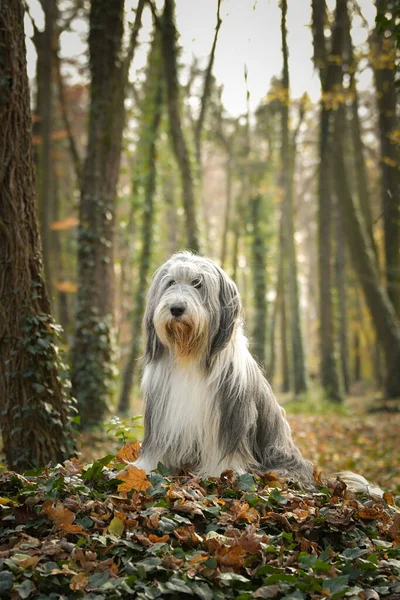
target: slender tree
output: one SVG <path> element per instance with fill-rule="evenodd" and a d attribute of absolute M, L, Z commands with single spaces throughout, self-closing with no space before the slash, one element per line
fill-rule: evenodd
<path fill-rule="evenodd" d="M 162 75 L 160 45 L 159 35 L 155 34 L 149 59 L 141 119 L 141 132 L 139 144 L 140 169 L 143 191 L 143 221 L 141 235 L 141 246 L 139 275 L 134 297 L 134 307 L 132 323 L 132 338 L 131 345 L 123 376 L 122 389 L 118 408 L 120 413 L 126 413 L 129 409 L 129 402 L 135 375 L 135 368 L 139 357 L 142 339 L 141 330 L 146 293 L 150 269 L 150 264 L 153 239 L 154 204 L 156 189 L 156 146 L 163 107 L 162 96 Z"/>
<path fill-rule="evenodd" d="M 26 63 L 23 4 L 21 0 L 0 3 L 0 46 L 1 50 L 0 73 L 0 165 L 0 228 L 2 242 L 0 246 L 0 335 L 1 342 L 0 391 L 1 432 L 9 469 L 21 470 L 45 465 L 51 461 L 58 462 L 68 458 L 74 446 L 68 424 L 69 418 L 70 402 L 60 380 L 59 362 L 55 342 L 58 329 L 51 317 L 49 300 L 42 273 L 42 255 L 36 211 L 35 180 L 33 162 L 30 105 Z"/>
<path fill-rule="evenodd" d="M 260 194 L 250 198 L 250 210 L 251 214 L 250 221 L 252 225 L 252 266 L 254 298 L 254 306 L 255 312 L 254 317 L 252 341 L 252 348 L 255 356 L 261 366 L 265 367 L 266 334 L 267 312 L 266 291 L 267 287 L 266 282 L 266 253 L 267 253 L 265 232 L 262 225 L 265 222 L 264 207 L 265 200 Z"/>
<path fill-rule="evenodd" d="M 396 66 L 397 54 L 394 41 L 375 31 L 372 37 L 372 63 L 375 80 L 379 118 L 379 126 L 381 154 L 380 158 L 382 201 L 384 229 L 384 240 L 386 279 L 389 297 L 398 317 L 400 317 L 400 173 L 399 169 L 400 154 L 395 135 L 398 130 L 398 95 L 396 89 Z M 376 0 L 377 14 L 385 13 L 386 0 Z"/>
<path fill-rule="evenodd" d="M 337 356 L 335 348 L 332 291 L 332 269 L 331 265 L 332 255 L 331 241 L 332 237 L 332 218 L 331 161 L 332 148 L 331 144 L 330 127 L 337 74 L 334 59 L 328 61 L 328 56 L 335 56 L 339 54 L 343 43 L 343 27 L 336 18 L 332 36 L 332 46 L 328 54 L 324 30 L 326 23 L 326 4 L 320 0 L 312 0 L 312 26 L 315 64 L 319 69 L 322 93 L 320 113 L 319 162 L 318 187 L 318 240 L 320 328 L 319 332 L 320 340 L 320 365 L 321 381 L 327 397 L 332 401 L 339 402 L 343 400 L 343 391 L 339 374 Z"/>
<path fill-rule="evenodd" d="M 335 249 L 335 257 L 334 261 L 335 265 L 335 281 L 337 293 L 337 324 L 339 347 L 340 366 L 345 392 L 349 394 L 350 388 L 350 370 L 349 353 L 348 330 L 348 319 L 346 279 L 346 261 L 344 227 L 342 213 L 338 204 L 337 198 L 334 207 L 334 227 Z"/>
<path fill-rule="evenodd" d="M 52 292 L 52 273 L 50 257 L 51 253 L 50 220 L 54 213 L 54 190 L 53 169 L 51 155 L 51 138 L 53 127 L 53 119 L 54 97 L 53 89 L 54 57 L 55 50 L 58 43 L 57 12 L 57 0 L 44 0 L 41 4 L 44 14 L 44 27 L 41 32 L 32 21 L 34 27 L 33 40 L 37 54 L 36 73 L 36 111 L 37 119 L 35 125 L 35 134 L 37 141 L 37 184 L 39 219 L 43 252 L 44 273 L 45 273 L 47 288 L 51 298 Z"/>
<path fill-rule="evenodd" d="M 173 149 L 177 162 L 181 177 L 183 207 L 185 212 L 188 246 L 192 251 L 199 251 L 200 247 L 196 211 L 192 164 L 182 125 L 180 101 L 180 89 L 178 77 L 178 67 L 177 32 L 175 22 L 175 0 L 166 0 L 161 20 L 156 17 L 156 23 L 161 29 L 165 79 L 166 83 L 166 97 L 168 110 L 170 134 Z"/>
<path fill-rule="evenodd" d="M 113 351 L 113 243 L 115 204 L 121 153 L 122 136 L 125 118 L 124 103 L 129 69 L 136 46 L 145 0 L 139 0 L 127 52 L 123 56 L 123 36 L 124 0 L 91 0 L 89 43 L 91 80 L 87 151 L 81 179 L 81 197 L 79 211 L 78 254 L 78 284 L 76 325 L 72 353 L 72 381 L 74 394 L 77 398 L 83 427 L 89 427 L 102 421 L 107 408 L 111 393 L 114 368 Z"/>
<path fill-rule="evenodd" d="M 283 99 L 281 103 L 281 123 L 282 131 L 281 154 L 281 173 L 283 192 L 283 229 L 284 248 L 287 259 L 287 268 L 290 314 L 291 344 L 291 355 L 294 391 L 296 395 L 307 390 L 307 385 L 304 350 L 302 337 L 298 283 L 297 262 L 295 243 L 294 208 L 293 195 L 293 182 L 294 160 L 295 148 L 290 148 L 289 125 L 289 108 L 290 100 L 288 54 L 286 21 L 287 11 L 287 0 L 281 0 L 281 32 L 283 63 L 283 73 L 282 77 Z"/>

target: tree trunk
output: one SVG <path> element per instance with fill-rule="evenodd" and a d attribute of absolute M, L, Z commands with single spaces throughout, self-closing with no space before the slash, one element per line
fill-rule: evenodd
<path fill-rule="evenodd" d="M 334 214 L 335 220 L 335 280 L 337 292 L 337 312 L 340 364 L 345 393 L 349 393 L 350 389 L 350 371 L 348 333 L 348 321 L 347 317 L 348 313 L 347 307 L 346 262 L 344 230 L 344 226 L 341 211 L 338 205 L 339 200 L 336 199 Z"/>
<path fill-rule="evenodd" d="M 267 320 L 266 285 L 266 255 L 265 234 L 262 228 L 262 224 L 264 220 L 263 213 L 263 200 L 262 196 L 258 195 L 250 198 L 250 206 L 252 229 L 252 268 L 253 278 L 254 308 L 255 312 L 252 341 L 252 346 L 254 355 L 260 365 L 265 369 L 266 324 Z"/>
<path fill-rule="evenodd" d="M 230 151 L 226 149 L 227 154 L 225 170 L 226 174 L 226 201 L 224 215 L 224 220 L 221 247 L 220 264 L 222 268 L 224 268 L 227 260 L 228 244 L 228 236 L 230 228 L 232 207 L 232 157 Z"/>
<path fill-rule="evenodd" d="M 58 329 L 51 317 L 49 300 L 42 274 L 41 249 L 36 212 L 35 185 L 32 148 L 30 103 L 26 64 L 23 3 L 19 0 L 0 4 L 0 44 L 2 58 L 0 62 L 0 198 L 0 228 L 2 240 L 0 247 L 0 331 L 2 362 L 0 373 L 0 392 L 1 430 L 8 467 L 18 471 L 64 460 L 70 456 L 74 449 L 69 422 L 70 401 L 59 378 L 57 350 L 55 345 Z"/>
<path fill-rule="evenodd" d="M 320 367 L 322 385 L 328 398 L 333 401 L 338 402 L 343 401 L 343 393 L 335 348 L 333 324 L 332 281 L 331 262 L 332 197 L 330 184 L 331 166 L 330 122 L 332 109 L 322 99 L 320 113 L 319 170 L 318 193 L 318 241 L 320 328 L 319 332 L 321 360 Z M 325 3 L 318 0 L 312 0 L 313 39 L 314 45 L 314 60 L 319 67 L 322 91 L 325 98 L 334 92 L 336 73 L 333 62 L 328 63 L 324 30 L 326 18 L 326 10 Z M 332 36 L 332 54 L 337 54 L 341 47 L 343 32 L 337 17 Z"/>
<path fill-rule="evenodd" d="M 176 40 L 177 34 L 175 23 L 175 0 L 165 0 L 165 6 L 161 26 L 164 67 L 166 83 L 166 93 L 169 119 L 170 135 L 173 149 L 178 165 L 181 177 L 183 207 L 185 212 L 188 243 L 188 248 L 198 253 L 200 248 L 198 228 L 196 214 L 192 167 L 189 153 L 182 127 L 180 106 Z"/>
<path fill-rule="evenodd" d="M 355 382 L 360 382 L 362 378 L 361 361 L 361 351 L 360 332 L 358 326 L 354 333 L 353 342 L 354 366 L 354 372 L 353 377 Z"/>
<path fill-rule="evenodd" d="M 398 145 L 393 137 L 398 127 L 396 81 L 396 51 L 394 41 L 374 31 L 372 48 L 373 52 L 372 63 L 376 85 L 378 106 L 381 156 L 380 162 L 383 216 L 384 224 L 384 242 L 387 291 L 397 315 L 400 319 L 400 178 L 399 165 L 400 155 Z M 376 0 L 377 12 L 384 10 L 385 3 L 381 0 Z"/>
<path fill-rule="evenodd" d="M 118 409 L 119 413 L 127 413 L 129 409 L 129 403 L 135 376 L 135 367 L 139 358 L 142 339 L 142 324 L 150 267 L 150 263 L 153 239 L 154 203 L 156 188 L 156 145 L 162 112 L 162 70 L 160 66 L 162 59 L 160 52 L 160 46 L 157 34 L 153 41 L 153 45 L 150 57 L 146 83 L 146 93 L 144 98 L 141 121 L 142 127 L 139 145 L 139 153 L 142 163 L 139 169 L 143 175 L 144 198 L 143 211 L 142 240 L 138 283 L 136 287 L 132 325 L 132 340 L 129 354 L 123 376 L 123 384 Z"/>
<path fill-rule="evenodd" d="M 113 301 L 114 297 L 113 256 L 115 202 L 119 171 L 124 120 L 124 102 L 128 71 L 136 44 L 145 0 L 139 0 L 128 52 L 124 60 L 122 56 L 124 0 L 91 0 L 89 44 L 91 81 L 87 152 L 81 180 L 81 198 L 79 210 L 78 251 L 78 286 L 76 324 L 72 355 L 72 381 L 74 394 L 78 401 L 82 427 L 87 428 L 101 422 L 107 411 L 112 391 L 114 367 L 113 350 Z"/>
<path fill-rule="evenodd" d="M 56 28 L 57 7 L 56 0 L 43 0 L 42 4 L 45 20 L 44 30 L 41 32 L 35 29 L 33 39 L 37 55 L 36 78 L 37 92 L 36 111 L 39 120 L 36 127 L 38 147 L 37 156 L 37 184 L 39 217 L 42 246 L 44 271 L 47 289 L 51 299 L 52 296 L 51 239 L 51 233 L 49 227 L 53 211 L 53 171 L 51 153 L 51 138 L 53 127 L 53 106 L 54 100 L 53 87 L 54 63 L 53 59 L 55 50 L 58 43 L 58 34 Z"/>
<path fill-rule="evenodd" d="M 289 392 L 291 388 L 291 377 L 289 355 L 287 316 L 287 298 L 286 293 L 287 285 L 286 283 L 287 279 L 285 271 L 285 263 L 284 258 L 282 258 L 280 267 L 282 273 L 280 277 L 280 283 L 281 285 L 279 290 L 280 304 L 280 320 L 281 342 L 282 392 Z"/>
<path fill-rule="evenodd" d="M 287 268 L 290 314 L 291 342 L 291 355 L 294 391 L 295 395 L 301 394 L 307 390 L 307 382 L 301 325 L 296 250 L 295 245 L 295 238 L 293 194 L 293 179 L 295 162 L 294 158 L 295 148 L 292 149 L 293 157 L 291 155 L 289 140 L 289 78 L 288 55 L 286 23 L 287 5 L 287 0 L 281 0 L 281 8 L 282 12 L 281 27 L 283 62 L 283 73 L 282 82 L 284 99 L 281 103 L 281 123 L 282 129 L 281 158 L 283 197 L 283 205 L 284 245 L 288 268 Z"/>
<path fill-rule="evenodd" d="M 336 192 L 340 202 L 347 240 L 352 258 L 354 268 L 357 274 L 381 345 L 385 355 L 387 371 L 386 386 L 386 394 L 388 398 L 400 398 L 400 324 L 389 298 L 387 291 L 380 284 L 378 271 L 375 256 L 365 230 L 365 226 L 355 205 L 351 194 L 343 157 L 344 146 L 343 141 L 345 126 L 343 106 L 337 111 L 335 127 L 335 138 L 336 148 L 334 166 L 334 178 L 337 188 Z"/>

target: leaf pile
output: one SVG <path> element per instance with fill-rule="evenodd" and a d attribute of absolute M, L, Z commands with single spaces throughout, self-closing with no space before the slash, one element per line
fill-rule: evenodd
<path fill-rule="evenodd" d="M 336 479 L 316 483 L 316 490 L 301 490 L 270 473 L 260 477 L 246 474 L 237 477 L 229 470 L 217 478 L 202 480 L 189 474 L 182 476 L 171 475 L 163 466 L 147 478 L 144 472 L 125 463 L 136 457 L 137 445 L 122 448 L 116 457 L 108 456 L 84 467 L 75 459 L 51 469 L 21 475 L 11 472 L 0 473 L 0 598 L 39 598 L 43 600 L 84 598 L 91 600 L 126 598 L 156 599 L 194 597 L 202 600 L 268 598 L 299 600 L 310 598 L 353 598 L 398 600 L 400 596 L 400 512 L 389 493 L 381 500 L 348 494 L 344 484 Z"/>

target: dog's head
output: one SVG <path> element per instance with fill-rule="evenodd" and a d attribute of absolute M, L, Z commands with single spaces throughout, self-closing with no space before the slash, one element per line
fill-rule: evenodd
<path fill-rule="evenodd" d="M 162 356 L 165 347 L 169 348 L 180 358 L 203 358 L 207 364 L 226 346 L 233 334 L 241 309 L 239 293 L 235 284 L 219 266 L 211 260 L 188 252 L 179 252 L 158 269 L 154 275 L 148 295 L 145 317 L 145 326 L 147 338 L 146 347 L 146 361 L 154 360 Z"/>

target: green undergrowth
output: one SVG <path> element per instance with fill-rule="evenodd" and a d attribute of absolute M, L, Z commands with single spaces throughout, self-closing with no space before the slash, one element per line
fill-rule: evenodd
<path fill-rule="evenodd" d="M 110 455 L 85 466 L 74 459 L 54 468 L 23 474 L 3 471 L 0 475 L 0 598 L 45 600 L 85 598 L 89 600 L 128 598 L 154 599 L 161 598 L 239 599 L 268 598 L 295 600 L 326 598 L 398 598 L 400 593 L 400 512 L 389 493 L 381 500 L 351 495 L 337 478 L 317 483 L 315 490 L 303 490 L 278 479 L 275 474 L 236 476 L 228 470 L 219 478 L 201 480 L 188 474 L 181 476 L 172 475 L 162 466 L 147 479 L 144 473 L 132 467 L 121 473 L 130 457 L 134 457 L 135 446 L 127 446 L 116 456 Z"/>

